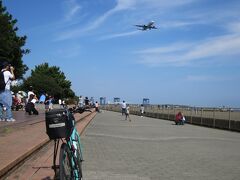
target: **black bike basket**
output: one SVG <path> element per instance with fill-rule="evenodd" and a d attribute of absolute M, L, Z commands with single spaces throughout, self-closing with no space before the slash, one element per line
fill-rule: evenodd
<path fill-rule="evenodd" d="M 54 109 L 46 113 L 45 120 L 47 133 L 50 139 L 68 138 L 71 134 L 73 129 L 73 117 L 68 110 L 64 109 Z"/>

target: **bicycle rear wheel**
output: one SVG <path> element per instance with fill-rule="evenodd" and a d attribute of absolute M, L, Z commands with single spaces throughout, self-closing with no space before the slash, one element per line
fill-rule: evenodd
<path fill-rule="evenodd" d="M 60 180 L 70 180 L 74 179 L 73 174 L 73 169 L 71 161 L 71 153 L 69 148 L 66 143 L 63 143 L 61 146 L 59 160 L 59 164 L 60 168 L 59 173 Z"/>

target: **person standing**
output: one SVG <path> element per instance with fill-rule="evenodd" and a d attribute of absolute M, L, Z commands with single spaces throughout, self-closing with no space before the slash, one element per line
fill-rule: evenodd
<path fill-rule="evenodd" d="M 59 108 L 63 108 L 62 105 L 62 100 L 60 99 L 58 100 Z"/>
<path fill-rule="evenodd" d="M 53 96 L 49 96 L 49 110 L 52 110 L 53 109 L 53 105 L 54 97 Z"/>
<path fill-rule="evenodd" d="M 79 104 L 78 102 L 79 107 L 83 108 L 84 104 L 84 100 L 82 96 L 80 96 L 79 99 Z"/>
<path fill-rule="evenodd" d="M 96 112 L 100 112 L 99 109 L 99 104 L 96 100 L 95 105 L 95 110 Z"/>
<path fill-rule="evenodd" d="M 88 97 L 85 97 L 84 101 L 85 107 L 89 107 L 90 103 L 89 105 L 89 101 Z"/>
<path fill-rule="evenodd" d="M 49 96 L 47 96 L 46 100 L 44 104 L 45 104 L 45 111 L 47 112 L 53 109 L 53 98 L 50 94 Z"/>
<path fill-rule="evenodd" d="M 46 98 L 46 97 L 45 93 L 42 93 L 39 99 L 39 103 L 42 104 L 45 102 Z"/>
<path fill-rule="evenodd" d="M 14 67 L 13 67 L 7 62 L 3 62 L 2 65 L 1 73 L 3 73 L 3 76 L 5 84 L 5 89 L 2 89 L 0 92 L 0 121 L 4 121 L 6 118 L 6 121 L 10 122 L 14 122 L 15 120 L 13 117 L 11 109 L 12 103 L 12 96 L 10 88 L 11 82 L 11 81 L 15 79 L 14 71 Z M 3 105 L 6 109 L 6 115 L 3 114 Z"/>
<path fill-rule="evenodd" d="M 142 103 L 140 109 L 141 117 L 143 118 L 144 111 L 144 107 Z"/>
<path fill-rule="evenodd" d="M 122 111 L 122 115 L 124 115 L 126 111 L 126 108 L 127 106 L 125 101 L 123 101 L 121 105 Z"/>

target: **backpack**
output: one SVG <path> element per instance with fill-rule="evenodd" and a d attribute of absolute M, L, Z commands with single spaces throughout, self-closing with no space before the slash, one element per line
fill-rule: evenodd
<path fill-rule="evenodd" d="M 5 89 L 6 84 L 4 79 L 4 75 L 3 72 L 0 72 L 0 91 L 4 91 Z"/>

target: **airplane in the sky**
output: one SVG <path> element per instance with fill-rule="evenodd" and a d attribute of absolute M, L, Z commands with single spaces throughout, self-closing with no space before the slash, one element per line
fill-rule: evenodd
<path fill-rule="evenodd" d="M 137 30 L 140 30 L 144 31 L 147 30 L 156 29 L 158 28 L 154 26 L 154 21 L 149 22 L 147 25 L 134 25 L 136 26 L 142 28 Z"/>

